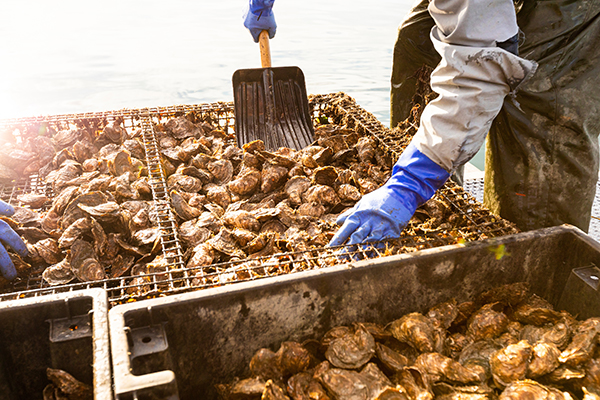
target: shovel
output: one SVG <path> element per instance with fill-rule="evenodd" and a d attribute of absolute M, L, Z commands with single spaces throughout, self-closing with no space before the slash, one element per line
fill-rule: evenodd
<path fill-rule="evenodd" d="M 236 138 L 240 147 L 247 143 L 259 139 L 263 141 L 267 150 L 274 151 L 281 147 L 286 147 L 299 150 L 311 144 L 314 139 L 314 130 L 309 111 L 304 75 L 298 67 L 271 67 L 271 61 L 268 31 L 260 32 L 259 39 L 262 68 L 237 70 L 233 75 L 233 83 Z"/>

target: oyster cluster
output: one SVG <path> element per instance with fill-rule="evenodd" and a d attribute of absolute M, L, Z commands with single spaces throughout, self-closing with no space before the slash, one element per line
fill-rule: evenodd
<path fill-rule="evenodd" d="M 283 342 L 275 353 L 269 349 L 260 349 L 250 360 L 249 369 L 251 377 L 216 386 L 223 399 L 301 400 L 318 399 L 386 400 L 391 399 L 414 400 L 436 399 L 453 400 L 513 399 L 523 400 L 600 399 L 600 350 L 597 345 L 600 331 L 600 317 L 579 321 L 565 311 L 558 312 L 545 300 L 530 292 L 527 283 L 516 283 L 495 288 L 482 294 L 476 300 L 459 303 L 453 299 L 437 305 L 424 313 L 410 313 L 384 326 L 365 322 L 332 328 L 319 340 L 308 340 L 303 343 Z"/>
<path fill-rule="evenodd" d="M 392 161 L 389 155 L 373 138 L 359 135 L 355 130 L 332 124 L 319 125 L 315 130 L 315 143 L 299 151 L 283 148 L 273 152 L 267 151 L 261 141 L 250 142 L 239 149 L 233 136 L 190 113 L 154 125 L 153 139 L 158 147 L 157 157 L 164 175 L 170 209 L 176 220 L 175 232 L 183 249 L 183 261 L 192 272 L 194 285 L 221 283 L 270 274 L 268 264 L 280 264 L 275 255 L 288 252 L 299 252 L 327 245 L 338 227 L 335 222 L 338 215 L 356 203 L 361 197 L 383 184 L 391 174 Z M 161 232 L 156 221 L 154 195 L 149 176 L 142 129 L 125 128 L 121 119 L 106 123 L 91 123 L 28 137 L 20 146 L 6 146 L 1 150 L 3 162 L 20 175 L 37 174 L 51 187 L 50 195 L 35 192 L 19 195 L 15 216 L 5 219 L 27 242 L 29 256 L 23 259 L 11 253 L 21 277 L 25 278 L 32 272 L 41 273 L 45 282 L 54 285 L 135 276 L 130 285 L 140 285 L 149 280 L 139 276 L 153 274 L 158 280 L 171 267 L 160 245 Z M 441 229 L 457 225 L 448 206 L 435 198 L 417 211 L 408 229 Z M 211 267 L 220 263 L 229 263 L 227 268 Z M 0 277 L 0 285 L 8 284 Z"/>

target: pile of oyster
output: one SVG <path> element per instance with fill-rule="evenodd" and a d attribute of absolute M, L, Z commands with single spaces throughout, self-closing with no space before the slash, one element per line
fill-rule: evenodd
<path fill-rule="evenodd" d="M 234 137 L 191 113 L 155 125 L 152 140 L 158 147 L 158 159 L 164 172 L 169 205 L 176 220 L 176 233 L 182 246 L 184 263 L 196 277 L 195 284 L 207 284 L 219 279 L 237 280 L 247 278 L 249 274 L 265 274 L 264 270 L 252 268 L 256 258 L 326 246 L 338 227 L 335 223 L 337 216 L 366 194 L 383 184 L 390 175 L 392 162 L 387 153 L 371 137 L 362 137 L 354 130 L 332 124 L 317 126 L 313 145 L 299 151 L 283 148 L 273 152 L 267 151 L 261 141 L 252 142 L 241 148 L 237 147 Z M 30 136 L 19 146 L 4 145 L 1 150 L 3 163 L 22 176 L 35 173 L 49 186 L 45 192 L 36 191 L 18 196 L 15 216 L 5 219 L 26 240 L 30 255 L 22 260 L 12 253 L 20 277 L 25 278 L 31 273 L 40 273 L 48 284 L 53 285 L 161 273 L 170 267 L 160 245 L 161 232 L 156 221 L 152 189 L 148 174 L 142 129 L 125 129 L 122 119 L 106 123 L 91 123 Z M 450 207 L 437 200 L 432 200 L 415 215 L 410 225 L 431 229 L 449 227 Z M 246 262 L 227 271 L 209 266 L 219 263 Z M 144 279 L 136 278 L 132 285 L 143 283 Z"/>
<path fill-rule="evenodd" d="M 303 343 L 283 342 L 276 352 L 265 348 L 255 353 L 248 365 L 251 377 L 216 386 L 223 399 L 301 400 L 318 399 L 386 400 L 393 399 L 411 400 L 440 399 L 520 399 L 525 400 L 600 399 L 600 350 L 597 345 L 600 331 L 600 318 L 590 318 L 584 321 L 577 320 L 566 312 L 558 312 L 545 300 L 530 292 L 526 284 L 518 283 L 498 287 L 482 294 L 476 300 L 459 303 L 453 299 L 434 306 L 425 313 L 410 313 L 384 326 L 371 323 L 356 323 L 331 329 L 319 340 L 308 340 Z"/>

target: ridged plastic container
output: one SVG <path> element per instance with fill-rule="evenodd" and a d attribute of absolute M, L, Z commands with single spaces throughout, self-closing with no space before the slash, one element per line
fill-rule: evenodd
<path fill-rule="evenodd" d="M 46 372 L 47 368 L 54 368 L 64 370 L 79 380 L 93 387 L 95 400 L 113 400 L 109 340 L 108 317 L 108 306 L 106 292 L 100 288 L 16 300 L 0 302 L 0 398 L 10 400 L 33 399 L 43 399 L 42 391 L 49 382 Z"/>
<path fill-rule="evenodd" d="M 570 226 L 560 226 L 462 245 L 451 245 L 418 252 L 343 264 L 319 270 L 315 270 L 116 306 L 109 311 L 115 395 L 119 399 L 217 399 L 215 384 L 228 383 L 236 376 L 246 377 L 249 360 L 258 349 L 266 347 L 276 350 L 283 340 L 299 341 L 320 337 L 332 327 L 361 321 L 385 324 L 409 312 L 426 310 L 437 303 L 454 297 L 461 302 L 497 285 L 522 281 L 529 282 L 532 290 L 555 305 L 561 304 L 561 296 L 573 269 L 600 264 L 600 244 L 578 229 Z M 575 314 L 580 312 L 577 301 L 563 301 L 560 307 Z M 600 304 L 586 304 L 587 315 L 600 315 Z"/>

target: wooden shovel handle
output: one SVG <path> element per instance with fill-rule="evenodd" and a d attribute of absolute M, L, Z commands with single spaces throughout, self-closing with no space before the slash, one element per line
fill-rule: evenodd
<path fill-rule="evenodd" d="M 271 60 L 269 40 L 269 35 L 267 30 L 262 30 L 259 35 L 259 45 L 260 49 L 261 61 L 262 68 L 271 68 Z"/>

